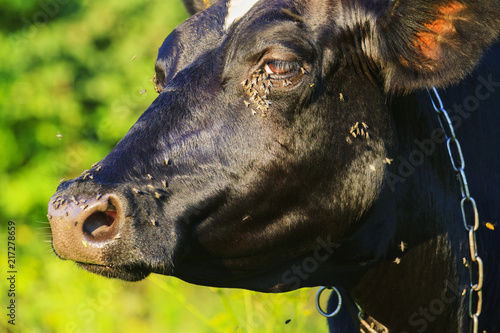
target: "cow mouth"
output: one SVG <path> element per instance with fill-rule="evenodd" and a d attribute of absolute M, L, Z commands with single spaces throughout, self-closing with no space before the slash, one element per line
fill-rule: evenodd
<path fill-rule="evenodd" d="M 91 273 L 97 274 L 109 278 L 114 278 L 132 282 L 141 280 L 149 276 L 151 271 L 140 265 L 122 265 L 118 266 L 110 265 L 106 265 L 77 261 L 73 261 L 80 267 Z M 67 258 L 61 257 L 53 247 L 52 248 L 53 253 L 60 259 L 64 260 L 68 260 Z"/>
<path fill-rule="evenodd" d="M 92 273 L 98 274 L 108 278 L 115 278 L 123 280 L 132 282 L 141 280 L 150 275 L 150 271 L 137 266 L 116 266 L 95 264 L 80 262 L 75 262 L 79 267 L 84 269 Z"/>

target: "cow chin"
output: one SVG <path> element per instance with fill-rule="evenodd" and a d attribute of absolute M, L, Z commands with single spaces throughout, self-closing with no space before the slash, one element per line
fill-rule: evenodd
<path fill-rule="evenodd" d="M 78 266 L 92 273 L 98 274 L 108 278 L 114 278 L 132 282 L 139 281 L 149 276 L 151 272 L 141 267 L 127 266 L 115 267 L 111 266 L 107 266 L 95 264 L 76 262 Z"/>

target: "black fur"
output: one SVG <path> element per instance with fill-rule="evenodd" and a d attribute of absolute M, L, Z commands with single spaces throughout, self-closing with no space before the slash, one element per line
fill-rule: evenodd
<path fill-rule="evenodd" d="M 424 86 L 449 87 L 440 91 L 445 104 L 449 109 L 465 154 L 467 176 L 483 223 L 500 221 L 500 160 L 498 156 L 500 119 L 496 113 L 500 100 L 500 44 L 493 44 L 500 29 L 500 8 L 497 0 L 309 1 L 275 1 L 260 1 L 247 14 L 225 29 L 226 2 L 222 0 L 184 22 L 168 37 L 160 49 L 156 65 L 159 96 L 115 148 L 89 174 L 61 184 L 54 198 L 93 197 L 98 193 L 111 193 L 122 203 L 117 216 L 122 238 L 98 245 L 103 258 L 82 265 L 85 269 L 111 277 L 137 281 L 151 273 L 169 274 L 196 284 L 277 292 L 322 285 L 337 285 L 348 300 L 340 315 L 330 321 L 331 332 L 356 332 L 360 329 L 353 300 L 391 332 L 465 332 L 469 322 L 463 290 L 470 281 L 463 259 L 468 257 L 467 237 L 460 215 L 460 193 L 445 146 L 435 129 L 438 125 Z M 479 331 L 500 332 L 500 242 L 500 226 L 493 231 L 482 225 L 478 233 L 479 253 L 485 264 L 484 304 Z M 266 78 L 262 72 L 271 68 L 281 73 Z M 69 259 L 80 257 L 70 251 L 58 254 Z M 194 13 L 201 2 L 185 2 Z M 470 73 L 487 47 L 480 67 Z"/>

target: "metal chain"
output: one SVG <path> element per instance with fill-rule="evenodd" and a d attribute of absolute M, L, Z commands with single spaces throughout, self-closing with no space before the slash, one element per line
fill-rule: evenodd
<path fill-rule="evenodd" d="M 478 255 L 476 237 L 476 232 L 479 226 L 479 217 L 477 207 L 475 200 L 471 197 L 465 172 L 465 164 L 460 144 L 457 138 L 451 121 L 447 112 L 444 108 L 440 97 L 435 87 L 431 89 L 427 88 L 433 107 L 436 112 L 438 120 L 445 136 L 449 156 L 451 161 L 452 167 L 456 174 L 460 186 L 462 198 L 460 203 L 464 226 L 468 234 L 471 263 L 468 264 L 470 276 L 469 303 L 469 315 L 471 319 L 471 327 L 470 332 L 477 333 L 478 329 L 479 317 L 482 310 L 482 297 L 483 277 L 484 273 L 482 260 Z M 466 205 L 469 205 L 473 212 L 473 224 L 469 224 L 465 209 Z M 473 264 L 477 269 L 477 283 L 473 283 Z M 473 312 L 474 294 L 477 296 L 477 302 L 475 312 Z M 458 157 L 457 161 L 454 156 Z M 445 126 L 448 131 L 445 130 Z"/>
<path fill-rule="evenodd" d="M 339 312 L 342 306 L 342 297 L 338 289 L 334 287 L 329 287 L 321 286 L 317 292 L 315 300 L 316 306 L 317 309 L 320 314 L 328 318 L 336 316 Z M 320 302 L 320 298 L 323 291 L 328 289 L 333 289 L 333 290 L 337 295 L 338 301 L 337 308 L 330 313 L 326 313 L 321 307 Z"/>
<path fill-rule="evenodd" d="M 331 287 L 321 286 L 317 292 L 315 301 L 318 312 L 325 317 L 330 318 L 336 316 L 339 312 L 342 306 L 342 297 L 340 291 L 335 287 Z M 374 318 L 369 317 L 373 324 L 368 324 L 366 317 L 367 317 L 365 313 L 357 303 L 351 299 L 354 303 L 358 309 L 358 319 L 360 323 L 364 328 L 360 328 L 360 332 L 365 332 L 364 329 L 365 329 L 370 333 L 389 333 L 389 330 L 385 326 L 373 319 Z M 322 308 L 320 303 L 320 299 L 322 292 L 328 289 L 331 289 L 336 293 L 338 301 L 337 307 L 330 313 L 326 313 Z M 375 322 L 380 331 L 374 329 Z"/>

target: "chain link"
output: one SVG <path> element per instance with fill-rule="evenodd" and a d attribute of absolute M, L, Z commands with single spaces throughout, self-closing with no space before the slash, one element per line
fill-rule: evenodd
<path fill-rule="evenodd" d="M 469 332 L 478 333 L 479 316 L 482 310 L 482 292 L 484 271 L 482 259 L 478 255 L 476 237 L 476 232 L 479 226 L 479 217 L 477 207 L 475 200 L 471 197 L 465 172 L 465 164 L 460 143 L 456 137 L 452 123 L 447 112 L 444 108 L 440 97 L 435 87 L 431 89 L 427 88 L 432 104 L 437 116 L 440 125 L 446 138 L 447 147 L 453 170 L 455 171 L 460 186 L 462 198 L 460 203 L 463 221 L 464 226 L 468 233 L 471 263 L 468 264 L 470 276 L 469 303 L 469 315 L 471 319 L 471 328 Z M 465 207 L 467 203 L 471 206 L 473 213 L 473 221 L 468 221 Z M 474 283 L 473 274 L 473 266 L 476 266 L 477 283 Z M 474 295 L 476 295 L 477 301 L 474 313 Z"/>
<path fill-rule="evenodd" d="M 339 312 L 342 306 L 342 298 L 341 294 L 337 288 L 335 287 L 329 287 L 321 286 L 317 292 L 315 300 L 316 306 L 317 309 L 320 314 L 328 318 L 336 316 Z M 327 313 L 321 308 L 320 299 L 322 292 L 327 289 L 331 289 L 336 293 L 338 301 L 337 308 L 330 313 Z"/>

